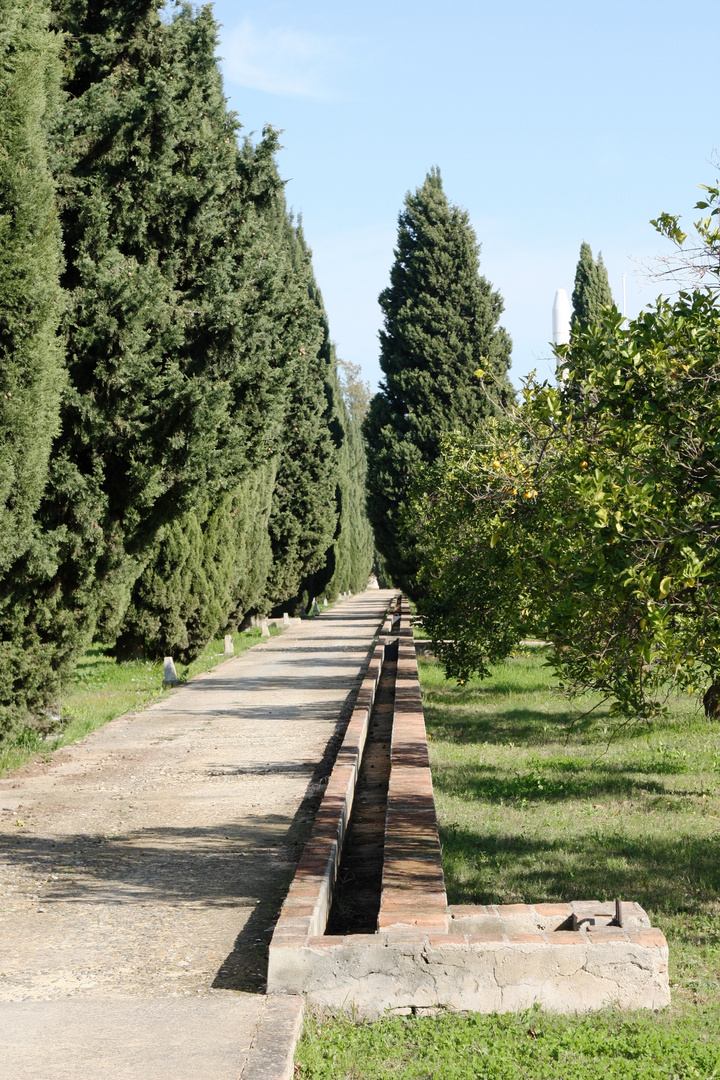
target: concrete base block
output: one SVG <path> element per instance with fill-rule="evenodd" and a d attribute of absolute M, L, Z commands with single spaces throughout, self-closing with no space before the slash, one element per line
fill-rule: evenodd
<path fill-rule="evenodd" d="M 597 1010 L 613 1003 L 624 1009 L 659 1009 L 669 1004 L 668 948 L 659 930 L 639 932 L 621 931 L 610 940 L 593 941 L 590 932 L 567 933 L 574 941 L 553 943 L 551 935 L 487 935 L 487 941 L 470 936 L 418 935 L 395 941 L 392 935 L 356 935 L 346 938 L 312 938 L 302 947 L 271 948 L 268 991 L 303 994 L 308 1002 L 323 1009 L 353 1011 L 361 1018 L 374 1019 L 388 1012 L 434 1008 L 488 1012 L 519 1011 L 538 1004 L 551 1011 L 570 1013 Z"/>

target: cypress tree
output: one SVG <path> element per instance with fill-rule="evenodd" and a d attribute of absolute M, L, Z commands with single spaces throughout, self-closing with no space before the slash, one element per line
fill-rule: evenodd
<path fill-rule="evenodd" d="M 318 426 L 318 437 L 315 445 L 317 454 L 316 471 L 322 480 L 315 493 L 325 501 L 316 501 L 314 518 L 324 529 L 316 531 L 316 543 L 310 570 L 304 573 L 295 602 L 307 607 L 313 597 L 324 596 L 332 600 L 342 591 L 360 591 L 366 587 L 372 563 L 373 548 L 372 535 L 365 509 L 366 462 L 359 417 L 366 408 L 367 386 L 359 379 L 360 367 L 338 360 L 330 335 L 329 324 L 321 294 L 313 275 L 309 252 L 300 229 L 298 240 L 305 255 L 310 297 L 321 332 L 317 371 L 322 380 L 324 403 Z M 323 399 L 317 393 L 318 404 Z"/>
<path fill-rule="evenodd" d="M 61 72 L 57 36 L 49 30 L 49 12 L 42 0 L 0 0 L 0 539 L 0 737 L 29 713 L 41 709 L 57 686 L 47 686 L 37 663 L 37 633 L 24 601 L 27 574 L 53 557 L 37 526 L 36 514 L 46 483 L 52 441 L 58 430 L 60 396 L 64 381 L 63 353 L 56 333 L 63 305 L 60 287 L 60 239 L 54 187 L 49 160 L 48 134 L 59 108 Z"/>
<path fill-rule="evenodd" d="M 332 559 L 328 561 L 328 581 L 323 591 L 332 600 L 341 592 L 358 592 L 365 589 L 372 567 L 374 551 L 373 535 L 367 516 L 365 504 L 367 463 L 361 425 L 369 400 L 369 385 L 360 378 L 361 367 L 337 359 L 331 345 L 331 370 L 330 387 L 335 423 L 340 434 L 338 450 L 336 497 L 338 516 Z"/>
<path fill-rule="evenodd" d="M 333 423 L 332 406 L 328 391 L 332 359 L 324 307 L 312 273 L 311 258 L 301 227 L 287 219 L 282 223 L 286 256 L 286 291 L 293 304 L 293 318 L 287 327 L 287 344 L 291 349 L 288 396 L 269 525 L 273 556 L 273 563 L 268 583 L 267 602 L 272 608 L 290 601 L 307 602 L 309 591 L 321 592 L 316 574 L 322 572 L 334 538 L 337 521 L 336 486 L 337 461 L 340 433 Z"/>
<path fill-rule="evenodd" d="M 341 400 L 341 418 L 343 433 L 338 472 L 339 506 L 338 530 L 335 545 L 334 573 L 326 591 L 333 599 L 338 593 L 350 590 L 355 593 L 365 589 L 373 566 L 374 544 L 372 530 L 367 517 L 365 504 L 367 461 L 360 423 L 350 414 L 346 402 Z"/>
<path fill-rule="evenodd" d="M 504 306 L 500 296 L 479 272 L 479 246 L 466 211 L 448 203 L 438 169 L 433 169 L 415 194 L 408 193 L 399 220 L 398 238 L 390 285 L 379 296 L 384 318 L 380 362 L 385 377 L 363 424 L 368 451 L 368 514 L 374 530 L 376 544 L 395 582 L 412 595 L 419 562 L 416 540 L 402 521 L 403 508 L 421 468 L 437 459 L 443 434 L 454 429 L 468 429 L 513 397 L 507 374 L 510 360 L 511 339 L 497 323 Z M 488 375 L 490 399 L 475 373 L 479 367 Z"/>
<path fill-rule="evenodd" d="M 117 628 L 133 581 L 160 528 L 192 504 L 214 481 L 214 459 L 226 438 L 229 390 L 219 354 L 217 249 L 224 233 L 223 201 L 234 162 L 234 124 L 217 125 L 222 92 L 216 65 L 206 57 L 215 42 L 215 25 L 206 11 L 194 18 L 186 8 L 168 25 L 159 20 L 158 4 L 107 6 L 81 0 L 71 0 L 59 8 L 63 26 L 71 32 L 68 87 L 72 96 L 65 110 L 60 184 L 70 306 L 67 324 L 71 386 L 65 401 L 53 508 L 94 505 L 94 520 L 103 538 L 84 548 L 82 572 L 92 571 L 96 584 L 86 615 L 108 636 Z M 70 567 L 66 590 L 78 573 Z"/>
<path fill-rule="evenodd" d="M 280 310 L 287 303 L 272 241 L 263 222 L 283 194 L 273 159 L 278 137 L 270 130 L 257 147 L 237 145 L 237 120 L 226 108 L 216 56 L 217 28 L 207 7 L 196 15 L 185 5 L 171 23 L 163 24 L 150 12 L 142 41 L 133 41 L 128 49 L 134 60 L 142 105 L 148 110 L 149 135 L 133 126 L 128 132 L 132 151 L 147 154 L 147 169 L 156 175 L 159 227 L 147 204 L 136 237 L 150 248 L 142 257 L 159 271 L 158 307 L 168 307 L 168 337 L 160 342 L 155 356 L 147 356 L 139 387 L 146 410 L 150 394 L 159 407 L 157 430 L 148 432 L 147 462 L 154 470 L 144 484 L 154 499 L 135 534 L 128 534 L 126 506 L 120 520 L 127 572 L 114 574 L 119 586 L 105 603 L 98 628 L 108 639 L 119 627 L 118 654 L 180 646 L 184 633 L 167 636 L 161 628 L 187 623 L 186 658 L 198 651 L 248 589 L 257 600 L 266 582 L 257 580 L 257 567 L 237 566 L 237 552 L 215 542 L 216 535 L 232 536 L 242 552 L 255 537 L 259 564 L 268 561 L 269 541 L 257 536 L 258 520 L 266 519 L 287 381 Z M 192 564 L 200 576 L 170 573 L 184 523 L 193 542 Z M 116 594 L 128 578 L 133 589 L 130 608 L 121 621 L 128 597 Z M 140 193 L 130 190 L 121 201 L 133 212 Z M 157 383 L 168 372 L 172 375 L 171 393 L 161 393 Z M 142 433 L 128 432 L 128 459 Z M 142 564 L 148 565 L 149 581 L 134 583 Z M 134 242 L 136 221 L 129 215 L 127 225 Z M 153 620 L 159 632 L 147 639 Z M 117 413 L 117 402 L 111 402 L 110 417 Z M 131 177 L 131 186 L 149 178 Z M 160 588 L 167 570 L 168 588 Z M 130 96 L 127 108 L 139 107 Z"/>
<path fill-rule="evenodd" d="M 67 33 L 66 86 L 69 93 L 60 136 L 58 179 L 66 261 L 64 280 L 69 299 L 66 327 L 70 384 L 62 406 L 62 433 L 54 450 L 51 483 L 42 511 L 45 528 L 59 538 L 57 565 L 43 591 L 54 598 L 57 633 L 49 643 L 63 655 L 84 647 L 96 628 L 105 641 L 117 632 L 134 581 L 160 529 L 191 504 L 212 478 L 213 455 L 226 424 L 228 386 L 213 377 L 212 290 L 207 290 L 224 192 L 224 165 L 233 150 L 209 120 L 220 85 L 203 63 L 202 38 L 214 36 L 214 24 L 203 13 L 194 20 L 186 9 L 169 25 L 157 16 L 160 3 L 104 5 L 88 0 L 59 0 L 55 22 Z"/>
<path fill-rule="evenodd" d="M 60 71 L 57 37 L 48 29 L 49 13 L 44 2 L 0 0 L 0 478 L 0 574 L 27 549 L 33 535 L 35 514 L 45 487 L 51 443 L 58 430 L 60 394 L 64 377 L 62 352 L 57 334 L 62 302 L 59 284 L 60 242 L 54 186 L 48 161 L 47 132 L 60 103 Z"/>
<path fill-rule="evenodd" d="M 361 420 L 367 408 L 369 386 L 360 379 L 360 367 L 338 359 L 331 339 L 328 320 L 321 295 L 309 265 L 310 295 L 315 303 L 322 335 L 318 356 L 324 387 L 325 405 L 321 420 L 330 437 L 318 441 L 317 448 L 325 458 L 317 464 L 324 478 L 322 488 L 318 487 L 317 495 L 324 496 L 324 504 L 318 500 L 315 520 L 324 521 L 324 533 L 317 532 L 318 540 L 314 556 L 315 570 L 303 578 L 297 600 L 306 606 L 311 598 L 323 595 L 332 600 L 341 592 L 365 590 L 372 567 L 373 555 L 373 538 L 365 507 L 365 491 L 367 467 Z M 322 545 L 330 539 L 330 544 L 322 555 Z"/>
<path fill-rule="evenodd" d="M 312 597 L 323 595 L 332 600 L 341 592 L 358 592 L 365 589 L 372 568 L 373 554 L 373 538 L 365 507 L 365 486 L 367 465 L 360 423 L 350 412 L 350 405 L 357 405 L 357 395 L 353 386 L 346 399 L 339 373 L 343 363 L 337 360 L 325 320 L 325 335 L 323 347 L 329 358 L 326 386 L 329 422 L 334 444 L 333 470 L 335 481 L 335 505 L 337 522 L 332 542 L 319 569 L 303 581 L 299 599 L 306 605 Z"/>
<path fill-rule="evenodd" d="M 606 269 L 600 252 L 596 261 L 593 257 L 590 245 L 583 241 L 576 270 L 572 300 L 573 313 L 572 320 L 572 330 L 581 329 L 598 322 L 603 309 L 613 304 L 613 300 Z"/>
<path fill-rule="evenodd" d="M 268 525 L 293 355 L 290 330 L 294 317 L 293 298 L 287 288 L 287 252 L 279 239 L 286 216 L 282 186 L 274 163 L 277 135 L 270 128 L 256 147 L 248 141 L 234 151 L 233 175 L 226 189 L 222 239 L 214 270 L 219 369 L 230 392 L 226 437 L 215 455 L 213 483 L 200 490 L 194 506 L 160 532 L 147 565 L 136 582 L 115 648 L 118 656 L 172 654 L 186 662 L 196 656 L 215 632 L 237 625 L 251 609 L 263 607 L 272 555 Z"/>
<path fill-rule="evenodd" d="M 234 396 L 231 415 L 236 432 L 241 433 L 247 456 L 244 462 L 236 462 L 224 480 L 231 497 L 196 509 L 160 538 L 152 559 L 138 581 L 118 645 L 120 654 L 172 652 L 185 661 L 198 653 L 212 633 L 240 624 L 248 613 L 282 604 L 296 606 L 311 576 L 321 570 L 332 541 L 337 516 L 333 496 L 335 452 L 329 427 L 326 387 L 328 356 L 319 349 L 323 339 L 322 312 L 302 231 L 289 218 L 273 156 L 278 140 L 270 130 L 258 148 L 246 141 L 238 157 L 238 186 L 231 207 L 236 223 L 231 244 L 236 275 L 234 289 L 237 350 L 234 380 L 242 390 Z M 193 575 L 182 570 L 189 554 L 175 532 L 194 536 Z M 226 542 L 217 546 L 212 536 L 221 530 Z M 202 618 L 202 608 L 212 601 L 212 615 Z"/>

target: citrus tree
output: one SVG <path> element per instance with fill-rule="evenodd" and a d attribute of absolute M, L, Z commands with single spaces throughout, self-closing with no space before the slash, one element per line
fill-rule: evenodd
<path fill-rule="evenodd" d="M 616 714 L 649 718 L 658 712 L 671 688 L 703 693 L 707 712 L 717 712 L 720 695 L 720 312 L 709 289 L 662 301 L 627 325 L 615 309 L 607 310 L 600 322 L 574 334 L 571 345 L 557 349 L 562 377 L 557 387 L 528 380 L 519 406 L 509 409 L 504 425 L 486 425 L 473 436 L 446 438 L 443 459 L 426 478 L 425 495 L 413 509 L 424 536 L 421 610 L 450 673 L 464 680 L 473 672 L 486 673 L 489 664 L 532 629 L 554 643 L 553 663 L 570 691 L 599 690 L 612 700 Z"/>

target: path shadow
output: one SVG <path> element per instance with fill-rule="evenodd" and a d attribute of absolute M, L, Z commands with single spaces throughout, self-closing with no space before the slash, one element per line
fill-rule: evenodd
<path fill-rule="evenodd" d="M 279 674 L 249 677 L 242 674 L 224 678 L 220 677 L 213 680 L 213 691 L 234 691 L 238 694 L 268 690 L 279 690 L 283 691 L 295 688 L 301 690 L 347 689 L 356 676 L 348 674 L 341 676 L 333 673 L 323 676 L 315 672 L 303 677 L 290 669 L 287 675 Z M 319 657 L 316 661 L 305 659 L 293 662 L 287 660 L 287 667 L 291 668 L 297 665 L 305 669 L 333 667 L 348 669 L 348 658 L 334 658 L 326 661 Z M 183 684 L 182 692 L 189 695 L 207 692 L 207 686 L 193 681 Z"/>
<path fill-rule="evenodd" d="M 336 723 L 318 762 L 289 761 L 230 770 L 222 775 L 307 775 L 307 781 L 302 799 L 288 825 L 288 817 L 261 811 L 242 822 L 231 818 L 211 827 L 164 827 L 128 830 L 115 836 L 79 831 L 65 838 L 49 839 L 21 831 L 8 836 L 6 858 L 21 865 L 21 872 L 48 878 L 42 889 L 43 903 L 137 905 L 157 900 L 170 905 L 215 908 L 253 907 L 251 912 L 212 982 L 212 988 L 251 992 L 264 992 L 267 978 L 268 945 L 274 925 L 312 825 L 372 652 L 370 648 L 358 674 L 349 683 Z M 302 721 L 302 707 L 290 706 L 291 711 Z M 77 879 L 70 881 L 68 871 L 77 871 Z M 259 710 L 267 721 L 268 710 Z"/>

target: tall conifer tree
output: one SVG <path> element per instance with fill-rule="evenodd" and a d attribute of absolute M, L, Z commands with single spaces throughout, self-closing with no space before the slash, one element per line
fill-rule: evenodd
<path fill-rule="evenodd" d="M 327 390 L 332 361 L 323 304 L 312 273 L 311 259 L 301 227 L 286 219 L 283 226 L 287 256 L 287 293 L 292 299 L 294 316 L 287 333 L 292 350 L 289 391 L 269 526 L 273 553 L 273 563 L 268 584 L 268 602 L 271 607 L 300 597 L 303 581 L 323 568 L 328 550 L 332 546 L 337 520 L 335 490 L 339 437 L 331 429 L 332 409 Z"/>
<path fill-rule="evenodd" d="M 479 246 L 466 212 L 447 201 L 438 169 L 433 169 L 415 194 L 408 193 L 399 220 L 398 238 L 390 286 L 379 295 L 384 318 L 380 362 L 385 377 L 363 424 L 368 450 L 368 511 L 377 546 L 394 581 L 413 596 L 415 576 L 419 567 L 416 542 L 402 521 L 403 509 L 419 469 L 437 458 L 443 433 L 456 429 L 468 429 L 496 410 L 475 373 L 480 367 L 488 374 L 496 402 L 507 402 L 513 394 L 507 375 L 510 359 L 511 339 L 497 323 L 504 306 L 500 296 L 479 272 Z"/>
<path fill-rule="evenodd" d="M 37 527 L 36 514 L 46 484 L 51 443 L 58 431 L 60 397 L 64 380 L 63 353 L 56 333 L 63 306 L 60 285 L 60 237 L 54 187 L 49 161 L 48 133 L 60 105 L 60 67 L 57 36 L 49 30 L 49 10 L 43 0 L 0 0 L 0 541 L 0 736 L 28 713 L 45 705 L 47 688 L 41 665 L 37 665 L 38 634 L 25 604 L 25 581 L 30 573 L 53 557 Z"/>
<path fill-rule="evenodd" d="M 373 566 L 374 540 L 365 505 L 366 495 L 367 461 L 360 423 L 349 411 L 346 402 L 340 399 L 339 411 L 343 432 L 339 461 L 338 492 L 339 511 L 337 533 L 334 549 L 333 575 L 325 591 L 333 597 L 342 592 L 359 592 L 365 589 Z"/>
<path fill-rule="evenodd" d="M 60 68 L 57 38 L 48 28 L 49 12 L 43 0 L 0 0 L 0 478 L 0 574 L 29 547 L 34 527 L 34 516 L 45 488 L 51 443 L 58 430 L 60 395 L 64 378 L 62 350 L 56 333 L 63 305 L 59 283 L 60 261 L 60 237 L 54 186 L 48 160 L 48 131 L 60 104 Z"/>
<path fill-rule="evenodd" d="M 323 342 L 320 353 L 327 358 L 325 389 L 327 404 L 325 416 L 332 438 L 332 458 L 326 463 L 331 467 L 334 480 L 334 506 L 336 522 L 334 536 L 318 569 L 302 581 L 299 599 L 305 606 L 312 597 L 322 595 L 334 600 L 340 592 L 359 592 L 365 588 L 372 568 L 373 554 L 373 538 L 365 507 L 366 458 L 359 420 L 350 411 L 350 406 L 358 407 L 358 386 L 353 384 L 344 391 L 339 372 L 343 365 L 337 359 L 329 334 L 329 327 L 319 291 L 314 294 L 323 316 Z M 329 502 L 325 513 L 334 509 Z"/>
<path fill-rule="evenodd" d="M 600 252 L 596 262 L 589 244 L 582 242 L 576 272 L 572 300 L 573 313 L 572 322 L 572 329 L 582 329 L 598 321 L 603 309 L 613 304 L 613 299 L 609 284 L 607 272 Z"/>
<path fill-rule="evenodd" d="M 216 485 L 212 492 L 201 491 L 195 505 L 160 532 L 152 556 L 135 586 L 117 646 L 118 654 L 174 655 L 185 662 L 197 655 L 214 632 L 237 625 L 249 611 L 268 606 L 267 585 L 273 559 L 269 525 L 290 389 L 297 363 L 305 363 L 295 335 L 298 310 L 307 305 L 307 283 L 293 290 L 292 243 L 288 244 L 289 227 L 282 186 L 274 160 L 278 136 L 270 129 L 255 147 L 247 140 L 237 152 L 234 180 L 227 193 L 227 217 L 222 248 L 231 268 L 218 295 L 224 327 L 224 348 L 228 353 L 226 379 L 233 390 L 228 419 L 235 450 L 216 455 Z"/>

